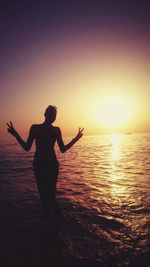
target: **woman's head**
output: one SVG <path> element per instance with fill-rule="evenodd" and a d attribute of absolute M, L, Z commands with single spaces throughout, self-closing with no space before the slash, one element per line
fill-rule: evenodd
<path fill-rule="evenodd" d="M 48 123 L 53 123 L 55 121 L 57 113 L 57 107 L 49 105 L 46 109 L 44 115 L 46 120 L 50 122 Z"/>

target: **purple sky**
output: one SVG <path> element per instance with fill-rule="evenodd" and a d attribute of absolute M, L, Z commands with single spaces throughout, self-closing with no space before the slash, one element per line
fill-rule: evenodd
<path fill-rule="evenodd" d="M 0 56 L 1 60 L 0 71 L 0 90 L 1 94 L 0 113 L 0 119 L 3 125 L 13 112 L 8 109 L 17 108 L 20 99 L 21 107 L 24 99 L 27 103 L 31 97 L 30 93 L 33 87 L 33 95 L 38 98 L 39 91 L 35 92 L 38 83 L 47 79 L 48 75 L 46 71 L 49 68 L 52 74 L 56 77 L 62 75 L 65 68 L 68 70 L 74 65 L 77 69 L 81 67 L 81 61 L 86 69 L 86 62 L 91 60 L 92 65 L 97 52 L 103 51 L 111 55 L 122 53 L 122 51 L 128 50 L 128 56 L 134 55 L 134 62 L 136 57 L 149 64 L 150 49 L 150 26 L 149 5 L 148 1 L 129 1 L 125 0 L 117 1 L 84 0 L 52 1 L 34 1 L 6 1 L 0 6 L 1 14 L 0 33 L 1 37 L 0 48 Z M 149 97 L 148 89 L 145 87 L 145 97 Z M 63 89 L 57 85 L 58 94 Z M 64 90 L 63 95 L 64 95 L 70 92 Z M 44 68 L 44 61 L 48 65 Z M 81 58 L 80 66 L 77 65 Z M 51 97 L 54 91 L 50 91 Z M 53 81 L 48 82 L 53 83 Z"/>

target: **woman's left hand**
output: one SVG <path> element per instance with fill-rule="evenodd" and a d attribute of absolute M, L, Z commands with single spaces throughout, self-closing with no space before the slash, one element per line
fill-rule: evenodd
<path fill-rule="evenodd" d="M 11 135 L 16 136 L 17 136 L 17 133 L 11 121 L 9 122 L 11 123 L 7 123 L 8 128 L 7 129 L 7 130 Z"/>

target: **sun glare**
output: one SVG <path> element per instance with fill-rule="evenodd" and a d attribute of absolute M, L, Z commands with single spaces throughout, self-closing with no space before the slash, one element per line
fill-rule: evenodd
<path fill-rule="evenodd" d="M 126 125 L 129 122 L 131 114 L 131 110 L 129 105 L 125 100 L 118 97 L 112 96 L 114 97 L 107 97 L 103 99 L 99 102 L 99 104 L 96 109 L 96 116 L 99 122 L 103 126 L 107 128 L 112 128 L 116 129 Z"/>

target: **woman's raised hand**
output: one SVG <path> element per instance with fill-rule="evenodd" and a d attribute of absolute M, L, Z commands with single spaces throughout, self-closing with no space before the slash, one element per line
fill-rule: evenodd
<path fill-rule="evenodd" d="M 75 141 L 77 141 L 83 136 L 83 132 L 84 128 L 81 129 L 79 126 L 79 130 L 75 138 L 74 137 Z"/>
<path fill-rule="evenodd" d="M 8 123 L 7 124 L 8 127 L 7 130 L 11 135 L 16 136 L 17 134 L 17 133 L 14 127 L 13 128 L 13 123 L 11 121 Z"/>

